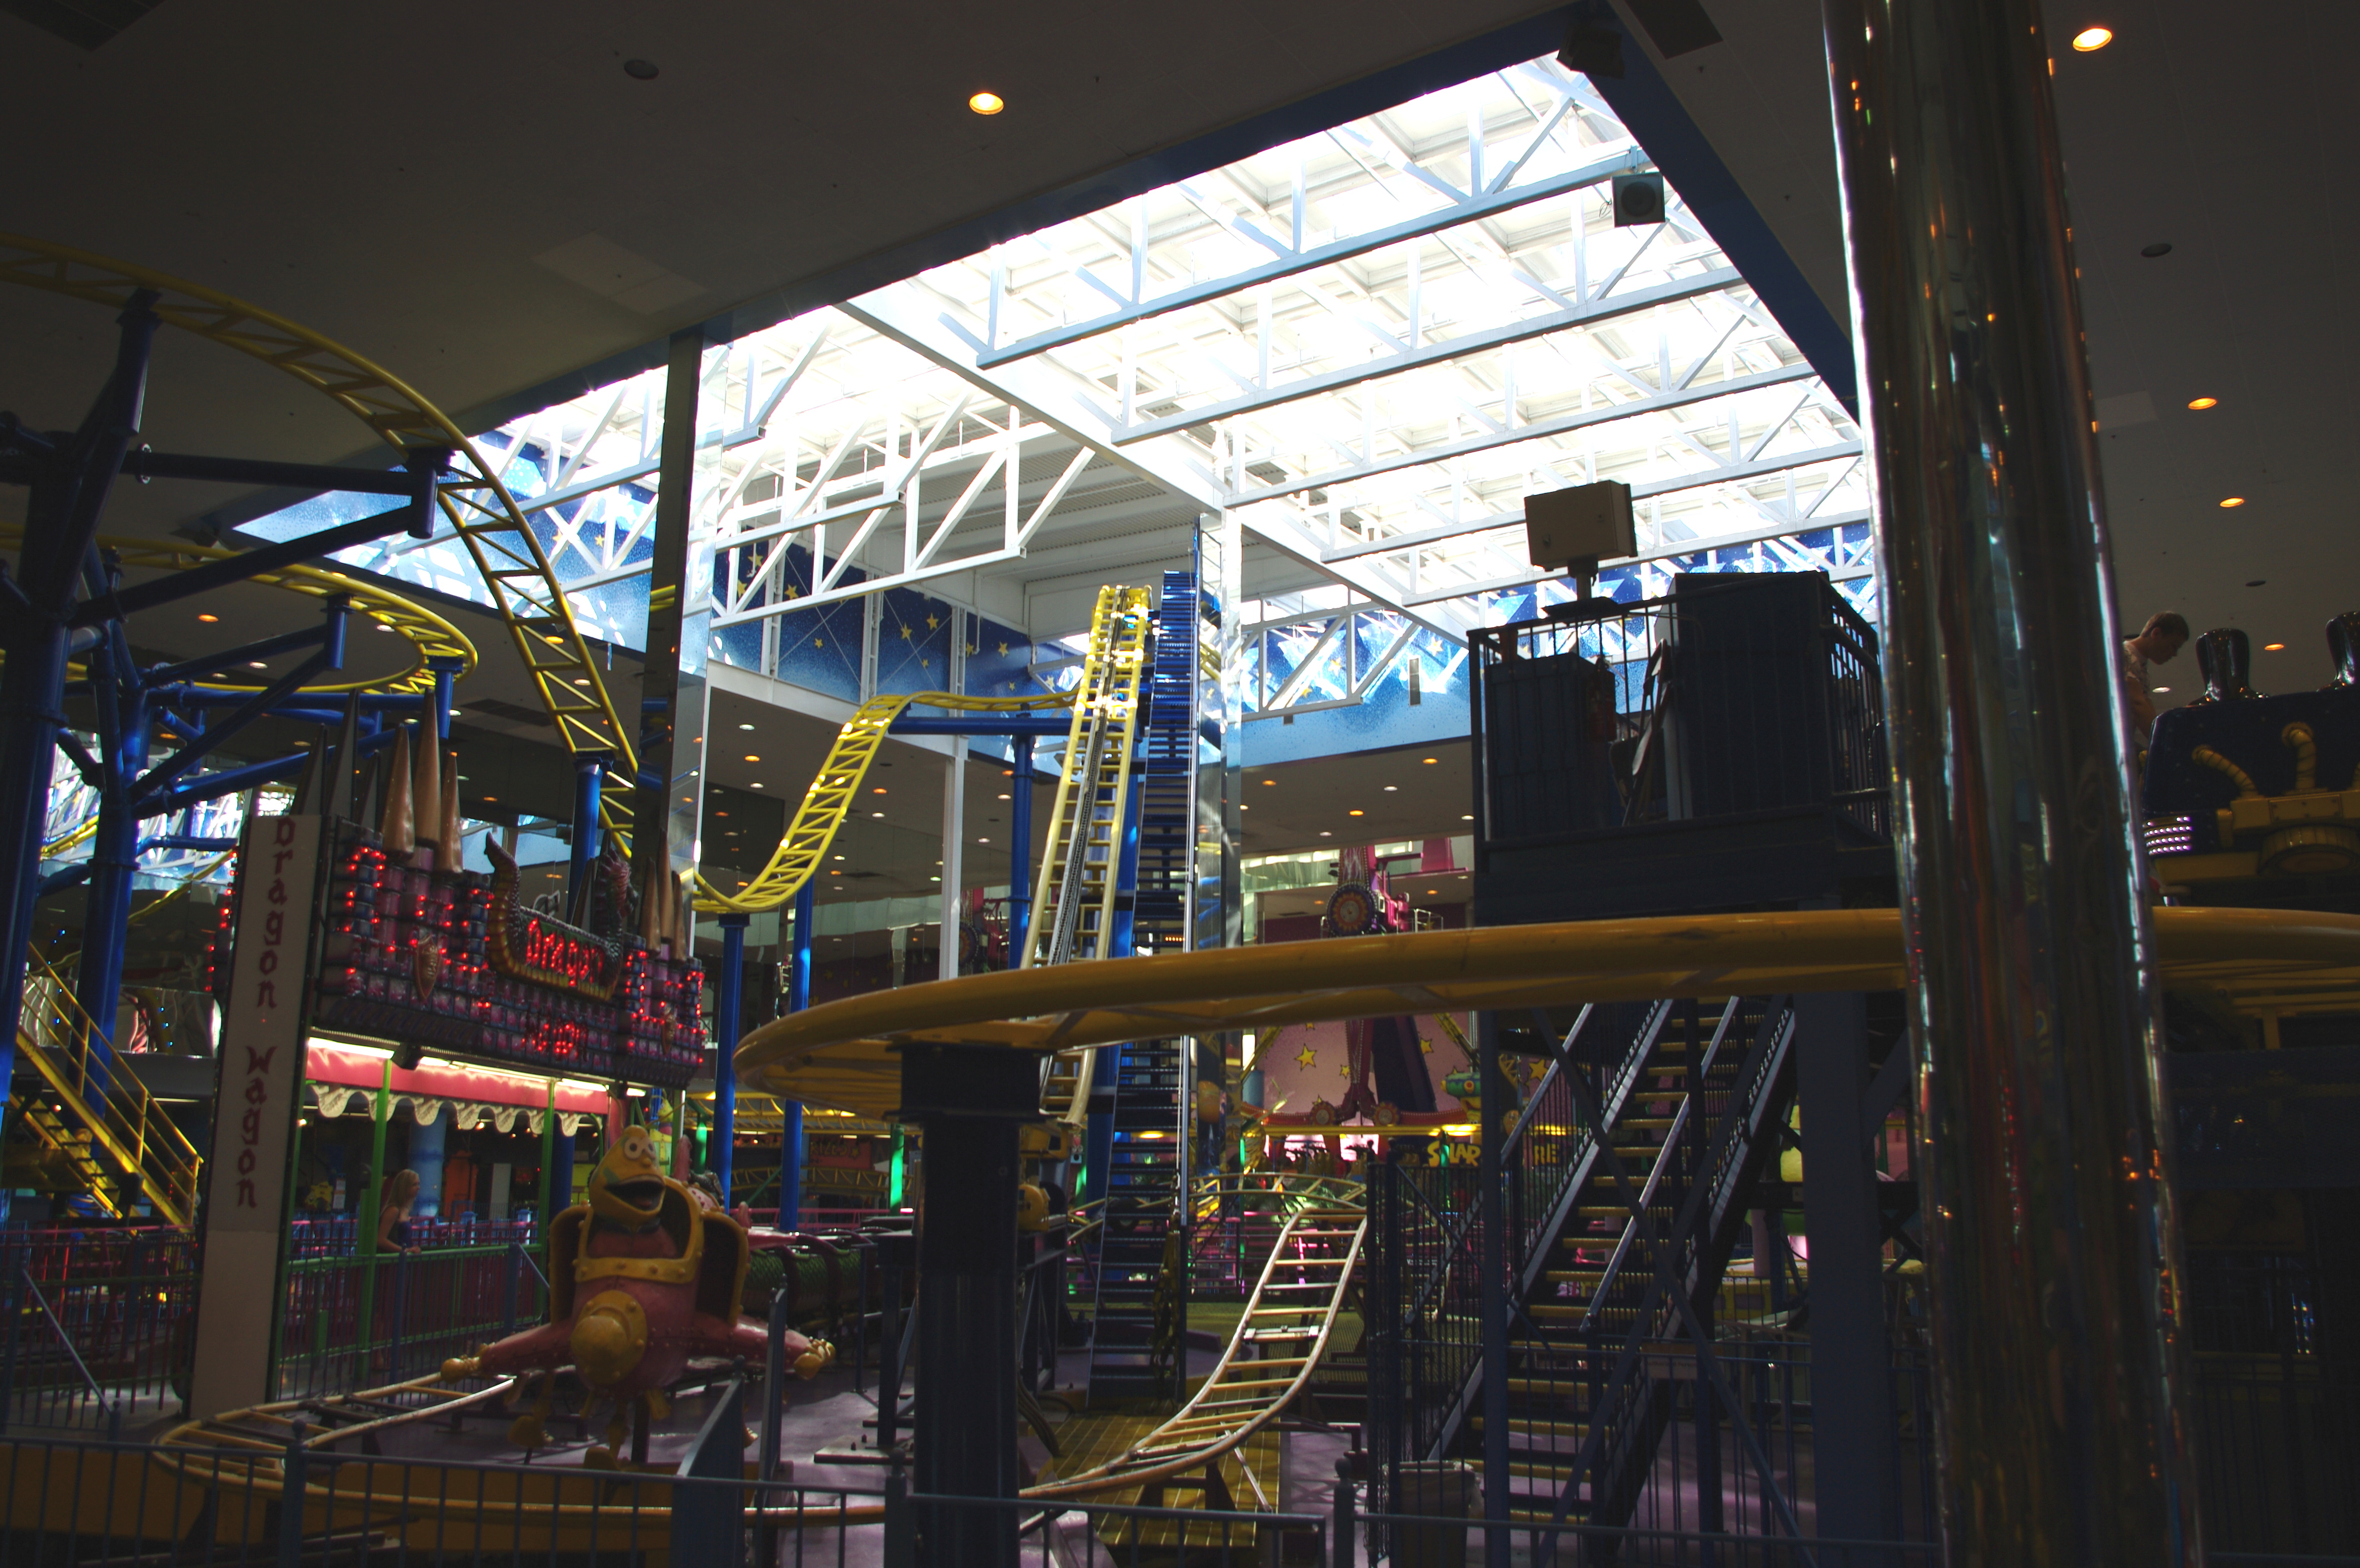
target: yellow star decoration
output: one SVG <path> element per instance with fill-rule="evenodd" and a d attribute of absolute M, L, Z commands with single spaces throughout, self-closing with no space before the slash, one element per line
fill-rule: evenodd
<path fill-rule="evenodd" d="M 937 616 L 931 614 L 927 618 L 927 625 L 930 630 L 937 629 L 939 625 L 939 620 Z"/>
<path fill-rule="evenodd" d="M 814 641 L 814 647 L 824 647 L 824 638 L 815 635 Z"/>
<path fill-rule="evenodd" d="M 1349 1064 L 1339 1064 L 1338 1072 L 1339 1077 L 1349 1079 L 1350 1074 Z"/>
<path fill-rule="evenodd" d="M 904 624 L 900 630 L 900 634 L 902 640 L 912 640 L 912 628 Z"/>
<path fill-rule="evenodd" d="M 1004 641 L 998 643 L 998 652 L 1000 655 L 1004 656 L 1008 654 L 1010 650 L 1010 644 Z"/>
<path fill-rule="evenodd" d="M 1315 1066 L 1317 1058 L 1315 1048 L 1307 1045 L 1298 1054 L 1295 1058 L 1300 1067 L 1309 1069 Z"/>
<path fill-rule="evenodd" d="M 1422 1054 L 1432 1054 L 1434 1047 L 1432 1041 L 1423 1036 L 1419 1036 L 1419 1043 Z"/>

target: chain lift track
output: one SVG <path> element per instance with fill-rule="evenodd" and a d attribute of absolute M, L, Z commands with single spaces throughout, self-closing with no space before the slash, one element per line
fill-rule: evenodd
<path fill-rule="evenodd" d="M 1099 591 L 1044 849 L 1042 895 L 1034 901 L 1019 968 L 1028 969 L 1110 955 L 1125 828 L 1131 803 L 1131 762 L 1151 635 L 1148 590 L 1107 585 Z M 1083 1050 L 1059 1054 L 1044 1063 L 1041 1108 L 1044 1118 L 1078 1131 L 1087 1121 L 1095 1052 Z"/>
<path fill-rule="evenodd" d="M 260 360 L 340 403 L 399 454 L 443 449 L 451 455 L 436 497 L 444 518 L 471 554 L 543 705 L 569 754 L 605 754 L 627 776 L 637 776 L 636 728 L 621 721 L 538 538 L 491 466 L 453 422 L 405 382 L 349 349 L 268 312 L 193 283 L 97 255 L 22 236 L 0 233 L 0 280 L 50 291 L 120 311 L 143 289 L 158 295 L 151 308 L 161 322 Z M 629 791 L 602 792 L 601 826 L 627 839 L 630 829 Z"/>

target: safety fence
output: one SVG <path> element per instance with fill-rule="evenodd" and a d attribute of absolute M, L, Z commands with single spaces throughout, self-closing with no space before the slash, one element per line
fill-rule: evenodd
<path fill-rule="evenodd" d="M 360 1257 L 336 1256 L 296 1259 L 290 1264 L 279 1368 L 279 1398 L 335 1393 L 419 1376 L 544 1316 L 547 1284 L 539 1263 L 520 1243 L 503 1245 L 461 1246 Z"/>
<path fill-rule="evenodd" d="M 538 1229 L 532 1219 L 478 1220 L 472 1217 L 412 1216 L 409 1221 L 409 1244 L 427 1250 L 453 1246 L 490 1246 L 519 1243 L 529 1247 L 535 1245 Z M 376 1214 L 297 1215 L 290 1228 L 290 1255 L 296 1258 L 357 1255 L 363 1251 L 364 1225 L 376 1223 Z"/>
<path fill-rule="evenodd" d="M 103 1233 L 82 1245 L 0 1241 L 0 1420 L 7 1426 L 109 1431 L 177 1411 L 186 1393 L 198 1296 L 199 1272 L 177 1232 Z M 544 1315 L 548 1296 L 540 1261 L 521 1243 L 379 1255 L 298 1258 L 289 1262 L 280 1334 L 278 1398 L 334 1393 L 416 1376 Z"/>

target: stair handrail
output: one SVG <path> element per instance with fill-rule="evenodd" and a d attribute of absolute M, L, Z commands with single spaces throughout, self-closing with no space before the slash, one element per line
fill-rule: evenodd
<path fill-rule="evenodd" d="M 99 1106 L 91 1105 L 92 1036 L 97 1028 L 69 986 L 36 949 L 27 949 L 28 997 L 39 996 L 38 1007 L 19 1019 L 19 1036 L 33 1047 L 36 1064 L 114 1158 L 126 1167 L 126 1175 L 145 1189 L 162 1219 L 183 1226 L 192 1223 L 202 1157 L 149 1093 L 122 1053 L 111 1052 Z"/>
<path fill-rule="evenodd" d="M 58 1316 L 46 1300 L 29 1269 L 18 1267 L 19 1282 L 49 1321 L 60 1345 L 63 1348 L 98 1409 L 105 1414 L 109 1442 L 120 1437 L 121 1403 L 108 1401 L 104 1390 L 90 1371 Z M 5 1412 L 0 1412 L 0 1420 L 5 1420 Z"/>

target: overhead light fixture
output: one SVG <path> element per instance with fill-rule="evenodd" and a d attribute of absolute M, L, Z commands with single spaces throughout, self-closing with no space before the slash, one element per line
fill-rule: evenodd
<path fill-rule="evenodd" d="M 755 754 L 745 754 L 743 760 L 748 762 L 759 762 L 760 760 L 759 756 Z"/>
<path fill-rule="evenodd" d="M 1008 794 L 999 794 L 996 798 L 1003 801 L 1012 799 L 1011 795 Z"/>
<path fill-rule="evenodd" d="M 1273 778 L 1266 778 L 1259 782 L 1265 786 L 1274 786 L 1277 781 Z"/>
<path fill-rule="evenodd" d="M 2264 651 L 2270 652 L 2284 651 L 2286 645 L 2282 642 L 2271 642 L 2264 645 Z"/>
<path fill-rule="evenodd" d="M 2113 41 L 2114 35 L 2111 29 L 2102 26 L 2092 26 L 2077 33 L 2071 39 L 2071 47 L 2078 52 L 2092 52 L 2104 48 Z"/>
<path fill-rule="evenodd" d="M 392 632 L 396 628 L 388 622 L 380 621 L 376 624 L 376 630 L 381 632 Z"/>
<path fill-rule="evenodd" d="M 2208 396 L 2192 399 L 2186 406 L 2190 411 L 2200 411 L 2209 410 L 2217 406 L 2220 400 Z"/>
<path fill-rule="evenodd" d="M 744 731 L 752 731 L 756 727 L 751 723 L 742 723 L 738 727 Z"/>
<path fill-rule="evenodd" d="M 992 840 L 988 837 L 979 837 L 976 841 L 980 844 L 989 844 Z"/>
<path fill-rule="evenodd" d="M 1364 815 L 1364 811 L 1359 808 L 1351 808 L 1348 813 L 1349 816 L 1356 817 L 1360 817 Z"/>
<path fill-rule="evenodd" d="M 2233 509 L 2245 504 L 2245 498 L 2234 496 L 2223 499 L 2218 504 L 2223 509 Z"/>
<path fill-rule="evenodd" d="M 249 661 L 249 667 L 256 669 L 263 669 L 267 667 L 266 661 Z"/>
<path fill-rule="evenodd" d="M 1462 814 L 1460 817 L 1461 821 L 1472 821 L 1474 818 L 1472 814 Z"/>
<path fill-rule="evenodd" d="M 1440 759 L 1434 757 L 1426 757 L 1421 759 L 1422 762 L 1428 765 L 1432 765 L 1437 763 Z"/>
<path fill-rule="evenodd" d="M 841 854 L 837 854 L 832 857 L 836 861 L 842 861 L 847 858 Z"/>
<path fill-rule="evenodd" d="M 2156 694 L 2168 694 L 2173 689 L 2167 685 L 2158 685 L 2150 689 Z"/>
<path fill-rule="evenodd" d="M 1322 830 L 1319 835 L 1321 837 L 1331 837 L 1333 833 L 1328 830 Z"/>
<path fill-rule="evenodd" d="M 881 818 L 886 815 L 881 811 L 876 811 L 871 814 L 873 818 Z"/>
<path fill-rule="evenodd" d="M 497 799 L 497 795 L 487 794 L 480 797 L 486 804 L 496 803 Z"/>
<path fill-rule="evenodd" d="M 992 115 L 1000 113 L 1006 106 L 1003 98 L 989 91 L 981 91 L 971 95 L 967 104 L 972 112 L 981 115 Z"/>
<path fill-rule="evenodd" d="M 1383 791 L 1389 793 L 1397 792 L 1399 786 L 1388 784 L 1382 787 Z"/>
<path fill-rule="evenodd" d="M 756 781 L 750 784 L 750 788 L 758 790 L 764 788 L 764 784 L 760 781 Z"/>
<path fill-rule="evenodd" d="M 887 795 L 888 791 L 884 786 L 878 786 L 872 789 L 872 794 L 878 795 Z"/>
<path fill-rule="evenodd" d="M 220 618 L 216 615 L 207 612 L 202 612 L 196 617 L 201 623 L 216 623 Z"/>

